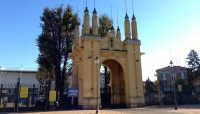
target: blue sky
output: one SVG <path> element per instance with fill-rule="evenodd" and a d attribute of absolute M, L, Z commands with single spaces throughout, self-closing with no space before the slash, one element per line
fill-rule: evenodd
<path fill-rule="evenodd" d="M 134 9 L 134 13 L 137 21 L 138 29 L 138 36 L 141 41 L 141 51 L 145 53 L 142 57 L 142 67 L 143 81 L 148 77 L 153 80 L 155 80 L 154 74 L 156 69 L 167 66 L 170 60 L 169 51 L 170 49 L 171 57 L 175 65 L 187 66 L 186 61 L 187 55 L 191 49 L 195 49 L 200 54 L 199 44 L 198 42 L 200 38 L 200 0 L 133 0 Z M 77 6 L 77 0 L 0 0 L 0 65 L 6 69 L 20 69 L 21 65 L 23 66 L 23 69 L 33 70 L 37 70 L 37 63 L 35 62 L 39 52 L 37 47 L 35 41 L 37 37 L 41 32 L 41 28 L 39 26 L 40 22 L 41 22 L 39 17 L 41 16 L 44 8 L 47 7 L 53 8 L 62 4 L 66 7 L 68 3 L 73 6 L 75 12 L 79 11 L 79 16 L 82 21 L 83 19 L 83 9 L 85 8 L 86 0 L 78 0 L 78 9 Z M 114 21 L 114 27 L 117 28 L 117 6 L 118 8 L 118 19 L 120 30 L 121 28 L 122 39 L 124 39 L 124 26 L 123 24 L 126 11 L 125 0 L 96 0 L 96 9 L 99 15 L 106 13 L 111 17 L 111 8 L 112 10 L 112 17 Z M 132 0 L 126 0 L 127 4 L 127 13 L 130 19 L 131 19 L 133 13 L 132 8 Z M 92 12 L 94 8 L 94 0 L 89 0 L 87 5 L 90 13 L 90 17 L 92 16 Z"/>

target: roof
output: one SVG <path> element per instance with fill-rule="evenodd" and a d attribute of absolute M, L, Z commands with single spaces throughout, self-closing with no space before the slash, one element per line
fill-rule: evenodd
<path fill-rule="evenodd" d="M 0 68 L 0 73 L 3 72 L 8 72 L 17 73 L 15 72 L 19 73 L 21 72 L 24 73 L 37 73 L 39 71 L 35 70 L 1 70 Z"/>
<path fill-rule="evenodd" d="M 174 70 L 187 69 L 186 67 L 177 66 L 173 66 L 173 67 L 168 66 L 166 67 L 155 70 L 158 71 L 165 70 L 169 70 L 173 69 Z"/>

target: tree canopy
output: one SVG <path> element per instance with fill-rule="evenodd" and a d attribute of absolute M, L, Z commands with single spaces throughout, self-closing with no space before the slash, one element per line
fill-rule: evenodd
<path fill-rule="evenodd" d="M 187 61 L 189 68 L 192 68 L 194 72 L 195 71 L 197 70 L 199 65 L 200 65 L 200 60 L 198 56 L 198 54 L 195 50 L 191 50 L 189 53 L 187 58 L 185 58 L 189 60 Z"/>
<path fill-rule="evenodd" d="M 102 38 L 106 36 L 113 27 L 113 20 L 106 14 L 102 14 L 101 16 L 100 14 L 99 21 L 99 26 L 98 29 L 99 27 L 98 33 L 99 31 L 99 34 Z"/>
<path fill-rule="evenodd" d="M 40 17 L 41 21 L 40 28 L 41 26 L 42 31 L 41 33 L 36 40 L 37 45 L 39 50 L 37 61 L 39 67 L 38 70 L 38 74 L 37 78 L 41 80 L 43 78 L 45 78 L 45 80 L 55 78 L 56 80 L 56 90 L 59 91 L 60 95 L 60 99 L 62 99 L 64 90 L 64 86 L 66 78 L 66 72 L 69 71 L 70 65 L 70 60 L 69 56 L 72 51 L 71 47 L 73 43 L 74 39 L 74 29 L 76 25 L 79 25 L 78 19 L 78 15 L 75 13 L 73 13 L 73 7 L 69 5 L 65 8 L 64 9 L 62 5 L 59 6 L 51 9 L 52 8 L 45 7 L 42 16 Z M 60 104 L 63 104 L 62 100 L 60 100 Z"/>
<path fill-rule="evenodd" d="M 149 78 L 150 77 L 148 77 L 145 82 L 145 90 L 148 94 L 149 93 L 157 91 L 157 89 L 154 84 Z"/>

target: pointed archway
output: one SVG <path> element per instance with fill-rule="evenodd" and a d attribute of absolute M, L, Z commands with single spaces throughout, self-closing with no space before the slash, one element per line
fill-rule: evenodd
<path fill-rule="evenodd" d="M 102 108 L 124 108 L 126 106 L 125 89 L 125 80 L 123 76 L 123 72 L 124 72 L 120 63 L 113 59 L 108 59 L 104 61 L 101 63 L 109 69 L 109 82 L 106 83 L 104 87 L 103 92 L 101 92 L 101 102 Z M 104 79 L 106 79 L 106 75 L 104 73 Z"/>

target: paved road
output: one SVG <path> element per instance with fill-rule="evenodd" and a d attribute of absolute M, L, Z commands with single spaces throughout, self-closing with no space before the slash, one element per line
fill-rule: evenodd
<path fill-rule="evenodd" d="M 120 109 L 113 109 L 101 110 L 100 109 L 99 114 L 200 114 L 200 105 L 181 105 L 183 106 L 178 106 L 178 110 L 174 110 L 174 107 L 172 106 L 149 106 L 141 108 L 136 108 Z M 4 114 L 95 114 L 95 110 L 74 110 L 72 111 L 56 111 L 40 112 L 36 112 L 16 113 L 1 113 Z"/>

